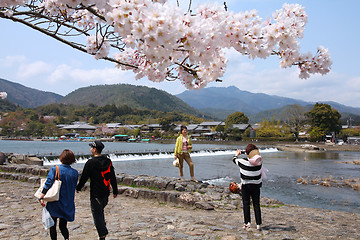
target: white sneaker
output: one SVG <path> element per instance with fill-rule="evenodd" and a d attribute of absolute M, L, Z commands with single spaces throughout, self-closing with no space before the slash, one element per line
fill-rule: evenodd
<path fill-rule="evenodd" d="M 249 222 L 246 224 L 244 224 L 243 229 L 249 229 L 251 227 L 251 223 Z"/>
<path fill-rule="evenodd" d="M 261 230 L 261 225 L 257 225 L 256 229 L 259 230 Z"/>

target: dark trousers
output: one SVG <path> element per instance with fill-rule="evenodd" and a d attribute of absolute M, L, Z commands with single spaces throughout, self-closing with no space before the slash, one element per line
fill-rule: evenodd
<path fill-rule="evenodd" d="M 260 187 L 256 185 L 246 184 L 248 185 L 242 185 L 242 198 L 243 202 L 244 222 L 246 224 L 250 222 L 251 222 L 250 209 L 250 198 L 252 199 L 254 210 L 256 223 L 257 225 L 261 225 L 262 223 L 260 205 Z"/>
<path fill-rule="evenodd" d="M 107 231 L 104 213 L 104 209 L 106 206 L 108 202 L 108 197 L 100 198 L 95 198 L 91 197 L 90 199 L 91 205 L 91 209 L 95 226 L 97 230 L 99 237 L 102 237 L 107 235 L 108 233 L 108 229 Z"/>
<path fill-rule="evenodd" d="M 65 239 L 69 239 L 69 232 L 67 228 L 67 220 L 60 218 L 59 223 L 59 228 L 64 238 Z M 57 232 L 56 228 L 57 222 L 57 217 L 52 217 L 52 218 L 54 221 L 54 226 L 50 227 L 50 234 L 51 240 L 57 240 Z"/>

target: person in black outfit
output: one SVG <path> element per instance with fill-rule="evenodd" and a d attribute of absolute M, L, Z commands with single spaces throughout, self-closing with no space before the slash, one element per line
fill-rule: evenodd
<path fill-rule="evenodd" d="M 103 143 L 100 141 L 95 141 L 89 144 L 91 147 L 92 158 L 88 160 L 84 166 L 82 174 L 78 184 L 76 188 L 77 191 L 80 191 L 90 177 L 90 197 L 91 209 L 94 221 L 100 240 L 104 240 L 108 232 L 106 225 L 104 213 L 104 209 L 108 202 L 108 196 L 109 198 L 111 187 L 112 189 L 114 198 L 116 198 L 118 194 L 117 181 L 115 174 L 114 168 L 111 160 L 107 156 L 101 155 L 101 153 L 104 147 Z"/>

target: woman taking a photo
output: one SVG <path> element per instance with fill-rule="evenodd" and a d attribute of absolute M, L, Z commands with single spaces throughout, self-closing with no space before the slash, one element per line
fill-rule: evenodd
<path fill-rule="evenodd" d="M 73 152 L 65 148 L 59 157 L 62 164 L 59 167 L 59 176 L 62 183 L 61 184 L 59 199 L 58 201 L 50 202 L 46 204 L 44 200 L 44 196 L 54 183 L 55 179 L 56 166 L 53 167 L 49 172 L 42 192 L 39 199 L 41 205 L 46 208 L 49 212 L 54 221 L 54 226 L 50 227 L 50 236 L 52 240 L 57 240 L 57 229 L 56 231 L 57 220 L 59 217 L 59 227 L 64 239 L 69 239 L 69 232 L 67 228 L 67 221 L 74 221 L 75 215 L 75 205 L 74 201 L 75 195 L 75 189 L 77 184 L 78 178 L 78 172 L 69 165 L 74 164 L 76 160 Z"/>
<path fill-rule="evenodd" d="M 178 158 L 179 160 L 179 174 L 181 179 L 184 179 L 183 170 L 183 162 L 185 158 L 185 160 L 189 166 L 190 170 L 190 176 L 192 181 L 197 182 L 198 182 L 194 177 L 194 165 L 192 161 L 189 153 L 191 152 L 192 147 L 192 143 L 191 138 L 187 136 L 187 127 L 185 126 L 181 126 L 180 134 L 177 138 L 175 148 L 175 159 Z"/>
<path fill-rule="evenodd" d="M 253 144 L 248 144 L 244 152 L 238 149 L 232 160 L 240 169 L 241 189 L 243 204 L 244 224 L 243 228 L 247 229 L 251 227 L 250 204 L 250 199 L 252 199 L 255 216 L 256 226 L 257 230 L 261 230 L 261 226 L 262 222 L 260 204 L 260 189 L 262 185 L 262 165 L 263 161 L 258 148 Z M 237 158 L 241 154 L 245 154 L 248 156 L 244 158 Z"/>

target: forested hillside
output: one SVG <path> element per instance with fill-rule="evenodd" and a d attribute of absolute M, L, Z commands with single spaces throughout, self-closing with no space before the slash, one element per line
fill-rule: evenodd
<path fill-rule="evenodd" d="M 11 111 L 15 111 L 17 107 L 16 105 L 12 103 L 7 100 L 0 99 L 0 113 L 3 112 Z"/>
<path fill-rule="evenodd" d="M 166 112 L 177 112 L 186 113 L 198 116 L 202 116 L 202 114 L 178 98 L 164 91 L 153 88 L 124 84 L 116 84 L 112 85 L 102 85 L 86 87 L 75 90 L 63 98 L 60 102 L 67 104 L 81 105 L 85 106 L 90 104 L 94 104 L 98 106 L 103 106 L 109 104 L 113 104 L 118 107 L 126 105 L 132 108 L 139 109 L 156 110 Z"/>
<path fill-rule="evenodd" d="M 7 100 L 11 102 L 19 105 L 25 108 L 33 108 L 39 106 L 57 102 L 63 97 L 60 95 L 55 93 L 42 91 L 24 86 L 20 84 L 16 83 L 0 78 L 0 92 L 7 92 Z"/>

